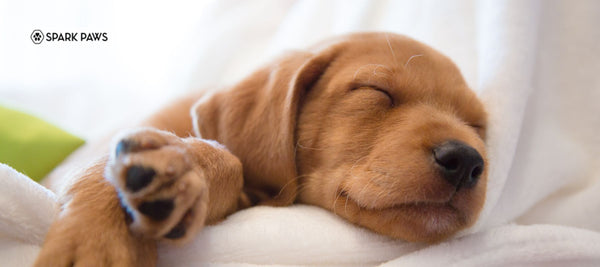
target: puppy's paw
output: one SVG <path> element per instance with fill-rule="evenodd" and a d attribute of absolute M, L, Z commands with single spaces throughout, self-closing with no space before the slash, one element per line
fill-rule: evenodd
<path fill-rule="evenodd" d="M 55 266 L 59 267 L 78 266 L 156 266 L 156 244 L 155 240 L 132 235 L 126 223 L 125 214 L 121 208 L 114 187 L 108 184 L 102 175 L 105 168 L 105 160 L 103 159 L 90 165 L 78 174 L 80 178 L 72 186 L 69 190 L 69 197 L 62 198 L 61 212 L 51 226 L 47 234 L 42 248 L 34 265 L 38 267 Z"/>
<path fill-rule="evenodd" d="M 192 139 L 182 139 L 168 132 L 151 129 L 141 129 L 123 135 L 114 142 L 111 154 L 106 169 L 105 177 L 116 187 L 123 205 L 129 215 L 130 229 L 135 233 L 158 240 L 168 240 L 175 243 L 184 242 L 188 240 L 203 227 L 207 216 L 208 199 L 208 186 L 204 171 L 198 164 L 198 157 L 192 150 L 192 142 L 202 142 Z"/>
<path fill-rule="evenodd" d="M 156 266 L 156 246 L 155 241 L 131 235 L 122 218 L 122 213 L 119 209 L 118 201 L 113 205 L 106 209 L 107 205 L 100 205 L 106 213 L 102 214 L 97 212 L 96 208 L 83 205 L 71 209 L 75 211 L 60 218 L 50 228 L 43 246 L 39 253 L 34 266 L 39 267 L 55 266 L 60 267 L 87 266 Z"/>

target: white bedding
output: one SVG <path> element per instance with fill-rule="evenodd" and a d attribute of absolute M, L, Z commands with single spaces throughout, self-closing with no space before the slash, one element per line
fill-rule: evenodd
<path fill-rule="evenodd" d="M 126 33 L 142 22 L 126 20 L 118 7 L 104 9 L 125 26 L 124 30 L 100 19 L 92 24 L 99 28 L 108 27 L 115 38 L 106 46 L 79 46 L 70 44 L 72 54 L 66 53 L 62 63 L 43 59 L 56 59 L 55 52 L 66 50 L 64 46 L 52 44 L 39 48 L 30 43 L 16 44 L 2 40 L 0 50 L 8 58 L 0 63 L 0 103 L 29 110 L 87 138 L 93 138 L 122 122 L 122 117 L 135 117 L 155 109 L 157 105 L 194 88 L 232 83 L 284 49 L 304 47 L 333 34 L 371 30 L 390 31 L 408 35 L 431 45 L 455 60 L 471 86 L 486 103 L 490 116 L 489 142 L 490 172 L 486 204 L 477 224 L 451 240 L 431 246 L 394 241 L 354 226 L 318 208 L 299 205 L 285 208 L 258 207 L 237 213 L 218 225 L 206 228 L 193 243 L 182 248 L 160 247 L 160 266 L 441 266 L 517 266 L 521 265 L 566 266 L 600 266 L 600 104 L 600 55 L 600 1 L 297 1 L 215 1 L 198 7 L 198 13 L 184 3 L 165 7 L 149 4 L 156 16 L 142 12 L 141 17 L 151 25 L 155 18 L 165 18 L 155 32 L 169 34 L 174 44 L 164 40 L 142 45 L 127 37 Z M 56 208 L 55 195 L 6 167 L 0 165 L 0 259 L 11 266 L 27 265 L 33 261 Z M 95 63 L 82 63 L 78 72 L 68 62 L 75 63 L 82 54 L 99 60 Z M 11 34 L 5 25 L 19 19 L 14 15 L 0 18 L 0 29 Z M 52 69 L 53 64 L 63 64 L 63 73 Z M 41 67 L 27 68 L 37 60 L 42 60 Z M 44 70 L 54 72 L 60 79 L 44 74 Z M 18 53 L 33 54 L 37 57 L 20 57 Z"/>

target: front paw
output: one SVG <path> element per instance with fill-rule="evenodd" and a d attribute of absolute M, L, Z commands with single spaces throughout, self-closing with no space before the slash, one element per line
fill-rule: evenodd
<path fill-rule="evenodd" d="M 34 266 L 135 266 L 154 266 L 156 262 L 156 241 L 131 234 L 125 221 L 125 215 L 121 207 L 114 188 L 102 176 L 105 165 L 105 160 L 94 164 L 80 173 L 81 177 L 70 189 L 69 198 L 64 198 L 67 202 L 63 205 L 60 215 L 50 228 L 36 262 Z"/>
<path fill-rule="evenodd" d="M 207 214 L 208 198 L 208 187 L 204 172 L 197 164 L 187 140 L 178 137 L 168 132 L 151 129 L 142 129 L 129 132 L 116 139 L 105 172 L 105 176 L 116 188 L 123 205 L 130 215 L 130 229 L 135 233 L 158 240 L 167 240 L 178 243 L 187 241 L 204 226 Z"/>

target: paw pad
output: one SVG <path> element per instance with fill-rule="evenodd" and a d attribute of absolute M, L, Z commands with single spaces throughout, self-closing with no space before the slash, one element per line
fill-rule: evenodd
<path fill-rule="evenodd" d="M 180 222 L 168 233 L 164 236 L 165 238 L 172 239 L 178 239 L 183 237 L 184 235 L 185 237 L 186 229 L 186 228 L 183 222 Z"/>
<path fill-rule="evenodd" d="M 167 219 L 173 210 L 174 208 L 174 204 L 173 200 L 169 199 L 170 200 L 157 200 L 143 203 L 138 206 L 138 211 L 152 219 L 156 221 L 161 221 Z"/>
<path fill-rule="evenodd" d="M 140 166 L 133 166 L 127 169 L 126 178 L 126 186 L 131 192 L 136 192 L 142 189 L 148 185 L 153 179 L 156 174 L 155 170 L 151 168 L 147 168 Z"/>

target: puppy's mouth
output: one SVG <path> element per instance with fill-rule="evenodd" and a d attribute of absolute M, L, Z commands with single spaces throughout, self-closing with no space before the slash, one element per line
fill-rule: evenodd
<path fill-rule="evenodd" d="M 446 201 L 423 201 L 405 202 L 391 205 L 372 207 L 363 204 L 345 191 L 341 190 L 337 202 L 338 208 L 337 213 L 353 222 L 385 235 L 410 241 L 427 242 L 435 242 L 444 239 L 462 229 L 469 224 L 469 212 L 465 210 L 461 210 L 454 202 L 456 202 L 454 198 L 450 198 Z"/>
<path fill-rule="evenodd" d="M 460 211 L 451 204 L 456 194 L 456 190 L 445 200 L 419 201 L 409 201 L 390 205 L 378 206 L 371 206 L 365 205 L 360 201 L 355 200 L 345 189 L 339 189 L 338 192 L 339 198 L 343 198 L 346 202 L 347 201 L 351 202 L 361 209 L 368 210 L 376 211 L 395 210 L 408 210 L 406 209 L 425 211 L 433 210 L 446 211 L 452 211 L 457 213 Z"/>

